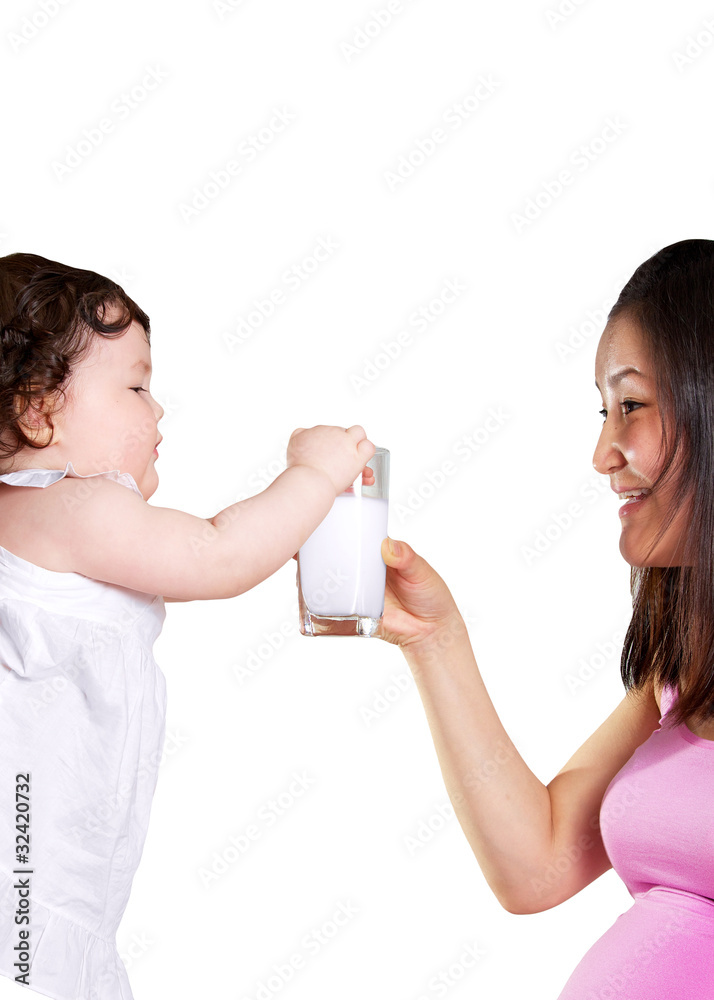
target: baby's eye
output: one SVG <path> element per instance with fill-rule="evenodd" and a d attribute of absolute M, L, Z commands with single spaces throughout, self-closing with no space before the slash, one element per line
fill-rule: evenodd
<path fill-rule="evenodd" d="M 142 391 L 148 391 L 143 388 L 144 387 L 139 386 L 137 387 L 131 387 L 133 391 L 137 391 L 135 392 Z"/>

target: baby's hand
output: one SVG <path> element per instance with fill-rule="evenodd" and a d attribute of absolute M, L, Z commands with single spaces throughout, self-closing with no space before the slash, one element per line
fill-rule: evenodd
<path fill-rule="evenodd" d="M 364 429 L 358 424 L 346 429 L 334 426 L 319 425 L 308 429 L 299 428 L 293 431 L 287 446 L 287 466 L 303 465 L 318 469 L 331 480 L 337 496 L 350 486 L 362 471 L 364 485 L 369 485 L 374 481 L 372 470 L 366 467 L 366 462 L 374 455 L 376 448 L 367 438 Z"/>

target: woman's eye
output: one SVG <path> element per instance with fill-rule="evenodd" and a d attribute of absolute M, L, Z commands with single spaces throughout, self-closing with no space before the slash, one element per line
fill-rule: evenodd
<path fill-rule="evenodd" d="M 619 405 L 626 407 L 630 406 L 633 407 L 639 407 L 644 404 L 635 401 L 625 400 Z M 602 415 L 605 420 L 607 416 L 607 409 L 603 409 L 597 412 Z M 626 411 L 628 413 L 632 411 Z"/>

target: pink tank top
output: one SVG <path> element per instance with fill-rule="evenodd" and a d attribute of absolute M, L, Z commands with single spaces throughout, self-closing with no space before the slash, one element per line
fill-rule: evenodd
<path fill-rule="evenodd" d="M 714 741 L 693 734 L 684 724 L 669 729 L 665 719 L 678 694 L 667 685 L 662 692 L 660 728 L 651 734 L 613 778 L 603 796 L 600 813 L 600 831 L 610 861 L 635 901 L 588 951 L 567 982 L 558 1000 L 592 1000 L 606 997 L 641 1000 L 714 1000 Z"/>

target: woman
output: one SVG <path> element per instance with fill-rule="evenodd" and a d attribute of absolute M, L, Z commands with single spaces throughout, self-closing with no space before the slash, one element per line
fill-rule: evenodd
<path fill-rule="evenodd" d="M 622 498 L 620 552 L 631 567 L 632 616 L 620 661 L 626 697 L 546 786 L 539 781 L 520 756 L 501 723 L 480 676 L 463 620 L 444 581 L 407 543 L 385 540 L 381 549 L 387 568 L 387 598 L 380 637 L 402 648 L 422 698 L 451 802 L 487 881 L 501 904 L 512 914 L 538 913 L 565 901 L 613 866 L 635 900 L 586 954 L 565 985 L 559 1000 L 714 998 L 714 240 L 685 240 L 664 248 L 637 269 L 613 306 L 597 349 L 595 375 L 603 400 L 603 426 L 592 463 Z"/>

